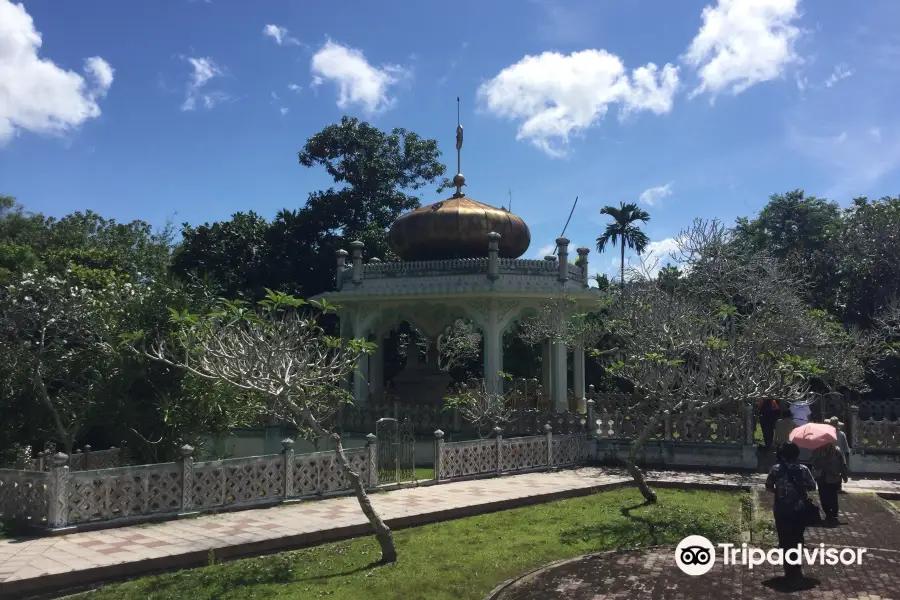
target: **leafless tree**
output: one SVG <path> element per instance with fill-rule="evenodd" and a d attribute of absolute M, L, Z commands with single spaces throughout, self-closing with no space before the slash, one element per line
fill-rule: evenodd
<path fill-rule="evenodd" d="M 437 338 L 438 366 L 442 371 L 449 371 L 456 367 L 463 366 L 480 355 L 481 349 L 482 335 L 472 321 L 464 319 L 457 319 Z M 401 334 L 399 348 L 400 355 L 405 357 L 409 350 L 410 342 L 414 343 L 420 354 L 428 354 L 428 342 L 424 335 L 415 330 L 408 334 Z"/>
<path fill-rule="evenodd" d="M 865 340 L 807 307 L 800 298 L 798 279 L 781 269 L 775 260 L 765 254 L 743 255 L 729 243 L 731 232 L 716 222 L 698 221 L 678 237 L 680 266 L 687 273 L 674 291 L 667 290 L 636 269 L 626 292 L 615 295 L 604 316 L 603 327 L 612 341 L 613 349 L 599 355 L 609 370 L 634 385 L 636 401 L 631 410 L 648 412 L 648 423 L 633 441 L 625 464 L 648 502 L 657 500 L 636 464 L 647 440 L 666 415 L 687 416 L 734 401 L 745 406 L 767 396 L 795 402 L 810 396 L 809 382 L 814 376 L 835 386 L 862 386 L 868 346 Z"/>
<path fill-rule="evenodd" d="M 317 321 L 318 312 L 333 309 L 325 303 L 311 303 L 316 310 L 308 310 L 306 302 L 278 293 L 270 292 L 256 309 L 243 303 L 225 303 L 221 309 L 209 315 L 197 315 L 173 311 L 172 320 L 174 334 L 145 346 L 137 336 L 131 341 L 131 345 L 153 360 L 184 369 L 197 376 L 226 383 L 238 389 L 260 393 L 268 398 L 270 414 L 311 430 L 318 436 L 330 436 L 340 468 L 350 482 L 362 510 L 371 524 L 381 547 L 382 562 L 394 562 L 397 557 L 393 534 L 373 507 L 359 474 L 352 467 L 345 454 L 340 436 L 325 429 L 321 423 L 349 399 L 340 385 L 357 367 L 359 357 L 372 351 L 372 345 L 362 340 L 344 340 L 327 334 Z"/>
<path fill-rule="evenodd" d="M 456 408 L 464 419 L 473 425 L 480 438 L 484 439 L 497 427 L 502 428 L 511 421 L 514 410 L 511 393 L 488 389 L 484 379 L 475 381 L 470 385 L 462 384 L 445 399 L 445 409 Z"/>

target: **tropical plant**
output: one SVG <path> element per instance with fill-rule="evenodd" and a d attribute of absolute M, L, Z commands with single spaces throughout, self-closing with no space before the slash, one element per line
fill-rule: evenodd
<path fill-rule="evenodd" d="M 638 227 L 637 222 L 646 223 L 650 220 L 650 215 L 636 204 L 622 202 L 620 207 L 606 206 L 601 209 L 600 213 L 612 217 L 613 222 L 608 224 L 604 232 L 596 241 L 598 252 L 603 252 L 608 244 L 620 246 L 621 260 L 621 284 L 623 291 L 625 286 L 625 253 L 626 247 L 633 250 L 639 255 L 643 253 L 649 243 L 649 237 Z"/>

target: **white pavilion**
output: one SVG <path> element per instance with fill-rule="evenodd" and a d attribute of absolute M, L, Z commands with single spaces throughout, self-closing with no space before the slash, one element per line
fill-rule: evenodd
<path fill-rule="evenodd" d="M 368 339 L 378 345 L 374 354 L 362 357 L 353 381 L 354 404 L 380 403 L 385 395 L 383 340 L 405 320 L 428 341 L 427 363 L 419 365 L 418 352 L 410 352 L 406 369 L 393 382 L 395 391 L 410 390 L 406 402 L 439 403 L 445 394 L 451 377 L 437 367 L 438 339 L 457 319 L 469 319 L 482 331 L 485 388 L 502 392 L 503 335 L 511 326 L 555 297 L 565 296 L 585 306 L 594 305 L 599 298 L 597 290 L 589 287 L 587 248 L 577 248 L 579 259 L 575 265 L 569 263 L 569 240 L 562 236 L 556 240 L 557 253 L 542 260 L 520 260 L 530 245 L 530 231 L 522 219 L 503 208 L 497 208 L 469 198 L 461 190 L 466 184 L 464 176 L 458 172 L 453 181 L 457 189 L 451 198 L 413 210 L 399 217 L 390 228 L 389 241 L 400 261 L 384 263 L 374 256 L 365 261 L 362 242 L 353 241 L 350 251 L 337 250 L 336 290 L 320 295 L 337 306 L 342 336 Z M 569 350 L 564 344 L 546 341 L 543 348 L 542 379 L 555 411 L 569 410 L 567 378 Z M 576 347 L 572 352 L 573 390 L 579 412 L 585 412 L 585 351 Z M 457 131 L 457 152 L 462 148 L 461 126 Z"/>

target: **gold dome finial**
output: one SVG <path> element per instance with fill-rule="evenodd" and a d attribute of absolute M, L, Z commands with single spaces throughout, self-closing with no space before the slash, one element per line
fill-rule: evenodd
<path fill-rule="evenodd" d="M 463 128 L 460 123 L 460 98 L 457 96 L 457 114 L 456 145 L 458 164 L 457 173 L 453 179 L 453 185 L 456 186 L 457 190 L 453 197 L 465 197 L 462 191 L 462 187 L 466 185 L 465 178 L 461 172 L 461 150 L 463 143 Z"/>

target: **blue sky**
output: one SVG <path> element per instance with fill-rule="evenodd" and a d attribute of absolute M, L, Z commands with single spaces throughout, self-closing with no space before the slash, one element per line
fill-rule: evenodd
<path fill-rule="evenodd" d="M 575 196 L 581 198 L 567 234 L 574 244 L 592 246 L 604 223 L 600 206 L 638 200 L 653 216 L 646 230 L 660 253 L 693 217 L 732 219 L 757 212 L 770 194 L 798 188 L 845 203 L 855 196 L 896 194 L 900 188 L 900 113 L 895 109 L 900 77 L 900 4 L 893 0 L 555 0 L 460 0 L 454 3 L 199 0 L 117 1 L 0 0 L 0 193 L 15 195 L 29 209 L 55 215 L 88 208 L 119 220 L 144 219 L 154 224 L 211 221 L 252 209 L 266 216 L 303 205 L 309 192 L 330 184 L 324 173 L 299 167 L 295 155 L 309 136 L 348 113 L 384 129 L 402 126 L 439 141 L 451 175 L 455 168 L 456 96 L 461 96 L 465 142 L 462 161 L 469 196 L 493 205 L 508 204 L 530 224 L 533 242 L 527 256 L 540 257 L 559 234 Z M 598 259 L 594 250 L 592 266 L 614 273 L 615 253 Z M 427 188 L 423 203 L 442 199 Z"/>

